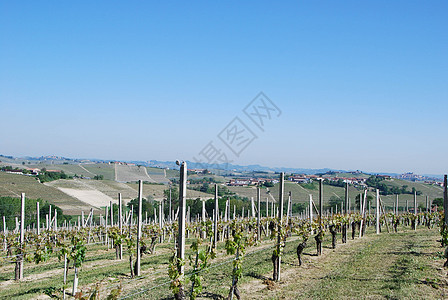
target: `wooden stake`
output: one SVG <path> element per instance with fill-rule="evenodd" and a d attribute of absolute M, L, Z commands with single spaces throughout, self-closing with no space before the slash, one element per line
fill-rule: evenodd
<path fill-rule="evenodd" d="M 347 181 L 345 184 L 345 192 L 344 207 L 344 211 L 341 210 L 341 214 L 342 213 L 348 214 L 349 212 L 348 205 L 349 205 L 348 203 L 349 199 L 348 201 L 349 197 L 348 194 L 349 186 Z"/>
<path fill-rule="evenodd" d="M 416 191 L 414 191 L 414 216 L 417 217 L 417 198 Z M 417 219 L 415 219 L 414 224 L 414 228 L 412 229 L 416 230 L 417 228 Z"/>
<path fill-rule="evenodd" d="M 136 265 L 135 275 L 138 276 L 136 277 L 141 276 L 141 265 L 140 267 L 141 259 L 141 251 L 140 247 L 142 223 L 142 189 L 143 185 L 142 180 L 139 180 L 138 202 L 138 206 L 137 227 L 137 240 L 136 244 L 137 248 Z"/>
<path fill-rule="evenodd" d="M 25 231 L 24 227 L 25 219 L 25 193 L 21 193 L 21 207 L 20 226 L 20 245 L 21 249 L 23 249 L 24 245 L 24 235 Z M 17 257 L 19 264 L 19 269 L 18 280 L 23 279 L 23 257 L 22 250 L 20 250 L 19 252 L 19 256 Z"/>
<path fill-rule="evenodd" d="M 36 225 L 37 231 L 37 235 L 40 235 L 40 205 L 38 200 L 36 203 L 37 214 L 36 218 L 37 216 L 37 227 Z"/>
<path fill-rule="evenodd" d="M 379 234 L 380 232 L 380 223 L 379 225 L 380 217 L 380 210 L 379 193 L 379 189 L 376 189 L 376 234 Z"/>
<path fill-rule="evenodd" d="M 257 187 L 257 205 L 258 209 L 257 214 L 257 239 L 260 240 L 261 240 L 261 206 L 261 202 L 260 187 Z"/>
<path fill-rule="evenodd" d="M 289 222 L 290 213 L 291 207 L 291 191 L 289 191 L 288 196 L 287 212 L 286 213 L 286 224 L 290 223 Z"/>
<path fill-rule="evenodd" d="M 215 250 L 217 246 L 218 232 L 218 219 L 219 215 L 218 196 L 218 186 L 219 185 L 215 184 L 215 194 L 214 199 L 215 203 L 214 216 L 214 235 L 213 244 L 212 246 Z M 244 214 L 243 212 L 243 216 L 244 218 Z M 244 210 L 244 207 L 243 208 Z"/>
<path fill-rule="evenodd" d="M 267 196 L 266 201 L 266 217 L 269 217 L 269 199 Z"/>
<path fill-rule="evenodd" d="M 113 204 L 111 200 L 110 203 L 110 224 L 112 228 L 114 226 L 113 213 Z"/>
<path fill-rule="evenodd" d="M 279 201 L 278 222 L 278 228 L 277 249 L 278 256 L 277 261 L 277 278 L 274 278 L 275 281 L 280 281 L 281 275 L 280 277 L 281 267 L 281 255 L 280 257 L 281 250 L 282 244 L 281 246 L 282 241 L 280 232 L 281 232 L 282 227 L 283 215 L 283 204 L 284 182 L 284 174 L 282 171 L 280 174 L 279 196 Z"/>
<path fill-rule="evenodd" d="M 119 226 L 120 234 L 124 233 L 123 232 L 123 223 L 122 206 L 122 200 L 121 193 L 118 193 L 118 209 Z M 123 246 L 124 245 L 120 244 L 119 255 L 119 259 L 121 260 L 123 256 Z"/>
<path fill-rule="evenodd" d="M 447 180 L 447 176 L 445 173 L 444 178 L 444 217 L 445 225 L 448 225 L 448 197 Z"/>
<path fill-rule="evenodd" d="M 4 251 L 7 251 L 7 232 L 6 223 L 5 216 L 3 216 L 3 226 L 4 242 Z"/>
<path fill-rule="evenodd" d="M 186 188 L 187 174 L 187 162 L 182 162 L 180 169 L 179 197 L 179 212 L 180 214 L 178 220 L 179 220 L 178 245 L 178 250 L 177 257 L 180 261 L 184 261 L 185 257 L 185 230 L 186 200 L 186 192 L 187 186 Z M 181 285 L 176 299 L 185 299 L 185 294 Z M 177 268 L 181 278 L 183 278 L 184 272 L 184 268 L 183 264 L 178 264 Z"/>

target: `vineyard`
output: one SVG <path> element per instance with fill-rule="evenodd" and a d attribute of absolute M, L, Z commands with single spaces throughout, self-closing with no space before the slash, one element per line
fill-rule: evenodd
<path fill-rule="evenodd" d="M 210 298 L 214 299 L 283 298 L 354 298 L 372 295 L 389 298 L 425 298 L 446 297 L 447 285 L 440 275 L 444 261 L 443 250 L 448 244 L 448 229 L 443 213 L 432 211 L 428 202 L 425 209 L 418 212 L 415 194 L 411 212 L 393 211 L 386 211 L 378 191 L 371 210 L 367 205 L 367 190 L 363 196 L 355 213 L 348 204 L 348 192 L 350 187 L 346 185 L 345 201 L 338 212 L 323 211 L 323 185 L 320 181 L 316 204 L 311 198 L 305 214 L 292 215 L 291 193 L 285 195 L 283 173 L 280 174 L 277 197 L 262 201 L 258 187 L 256 199 L 252 200 L 249 211 L 237 211 L 227 202 L 223 211 L 218 208 L 218 185 L 215 185 L 214 212 L 208 216 L 203 203 L 202 215 L 191 216 L 186 205 L 186 163 L 181 163 L 178 206 L 173 206 L 166 216 L 161 206 L 152 220 L 142 215 L 142 204 L 143 185 L 141 180 L 137 188 L 139 204 L 136 215 L 133 210 L 124 213 L 120 194 L 117 209 L 110 205 L 105 215 L 95 219 L 92 210 L 78 218 L 77 222 L 60 224 L 50 210 L 46 220 L 39 220 L 37 213 L 35 222 L 25 228 L 25 212 L 26 196 L 22 194 L 22 212 L 13 229 L 2 226 L 0 260 L 0 297 L 22 299 L 48 298 L 107 299 L 181 299 Z M 370 278 L 369 274 L 383 270 L 384 277 Z M 432 270 L 424 261 L 430 256 L 434 264 Z M 445 206 L 447 201 L 445 180 Z"/>

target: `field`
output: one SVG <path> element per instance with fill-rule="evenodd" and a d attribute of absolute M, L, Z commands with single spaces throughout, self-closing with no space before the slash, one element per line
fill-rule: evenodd
<path fill-rule="evenodd" d="M 83 210 L 87 211 L 91 208 L 87 204 L 79 200 L 64 193 L 56 188 L 39 183 L 35 178 L 29 176 L 10 174 L 4 172 L 0 172 L 0 196 L 19 197 L 21 193 L 25 193 L 27 198 L 36 199 L 40 198 L 56 205 L 63 209 L 65 214 L 78 214 Z"/>
<path fill-rule="evenodd" d="M 73 180 L 59 180 L 45 183 L 46 186 L 58 189 L 86 203 L 94 207 L 99 208 L 108 205 L 109 201 L 118 202 L 118 193 L 121 193 L 124 204 L 129 201 L 138 197 L 138 183 L 123 183 L 106 180 L 97 180 L 75 179 Z M 160 200 L 164 198 L 163 191 L 169 188 L 167 185 L 155 184 L 143 184 L 143 197 L 149 199 Z M 187 190 L 187 198 L 202 198 L 207 199 L 213 197 L 212 195 L 192 190 Z"/>
<path fill-rule="evenodd" d="M 243 275 L 239 282 L 242 299 L 383 299 L 431 299 L 446 298 L 448 291 L 446 272 L 442 268 L 444 260 L 438 240 L 440 236 L 437 229 L 418 228 L 417 232 L 401 226 L 398 233 L 383 233 L 379 235 L 373 234 L 373 228 L 368 228 L 366 236 L 353 240 L 349 239 L 347 244 L 338 244 L 336 249 L 330 249 L 330 237 L 324 237 L 323 255 L 317 257 L 314 239 L 310 239 L 304 251 L 303 266 L 298 266 L 295 249 L 299 241 L 295 235 L 288 239 L 282 257 L 281 281 L 272 282 L 272 264 L 271 259 L 273 241 L 265 238 L 262 243 L 248 250 L 242 263 Z M 172 294 L 168 287 L 167 267 L 173 243 L 157 244 L 155 254 L 142 256 L 142 276 L 134 279 L 129 278 L 129 263 L 127 259 L 115 260 L 115 253 L 105 245 L 95 244 L 88 246 L 87 256 L 80 272 L 80 287 L 86 295 L 98 285 L 101 299 L 105 299 L 111 290 L 121 285 L 123 290 L 121 297 L 128 296 L 133 299 L 173 299 Z M 0 264 L 0 298 L 29 299 L 47 299 L 48 295 L 61 297 L 63 262 L 53 258 L 48 261 L 37 265 L 30 263 L 25 265 L 25 279 L 20 282 L 13 281 L 14 272 L 12 264 Z M 223 243 L 218 244 L 218 255 L 204 275 L 202 284 L 204 288 L 198 299 L 222 299 L 227 296 L 232 279 L 232 258 L 224 254 Z M 73 281 L 73 271 L 71 268 L 67 282 Z M 186 267 L 187 275 L 192 266 L 190 261 Z M 188 246 L 186 257 L 193 253 Z M 193 241 L 187 238 L 187 246 Z M 66 289 L 71 291 L 71 284 Z"/>

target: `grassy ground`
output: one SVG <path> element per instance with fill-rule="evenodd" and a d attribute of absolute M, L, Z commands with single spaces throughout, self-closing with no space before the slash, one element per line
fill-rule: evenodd
<path fill-rule="evenodd" d="M 441 269 L 443 262 L 440 245 L 437 241 L 438 231 L 421 229 L 417 231 L 409 231 L 392 234 L 370 235 L 364 238 L 351 241 L 347 244 L 338 246 L 337 250 L 325 249 L 323 256 L 317 257 L 309 253 L 302 267 L 297 267 L 294 261 L 285 266 L 281 282 L 273 284 L 269 281 L 253 280 L 242 287 L 247 299 L 383 299 L 445 299 L 448 295 L 448 287 L 446 277 L 446 272 Z M 263 274 L 266 278 L 270 274 Z"/>

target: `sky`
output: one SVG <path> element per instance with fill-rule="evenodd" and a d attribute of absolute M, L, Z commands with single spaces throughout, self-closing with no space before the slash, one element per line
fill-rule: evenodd
<path fill-rule="evenodd" d="M 10 1 L 0 1 L 0 154 L 18 156 L 58 155 L 67 157 L 124 160 L 168 160 L 215 161 L 219 158 L 240 165 L 258 164 L 273 167 L 346 169 L 373 172 L 413 172 L 423 174 L 445 174 L 448 169 L 447 109 L 448 103 L 448 1 L 117 1 Z"/>

